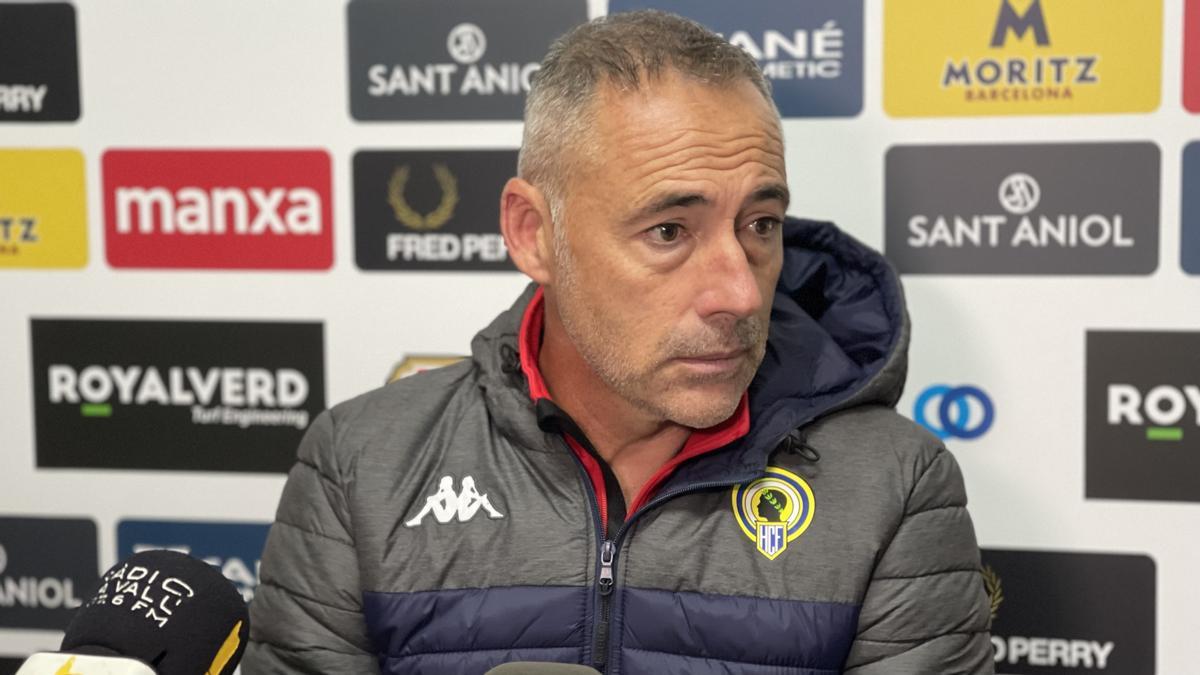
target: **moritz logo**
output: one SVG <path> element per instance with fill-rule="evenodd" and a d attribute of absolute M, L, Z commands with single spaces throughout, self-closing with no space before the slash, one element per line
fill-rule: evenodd
<path fill-rule="evenodd" d="M 1162 32 L 1162 0 L 1110 0 L 1083 4 L 1066 0 L 888 0 L 884 5 L 884 108 L 894 116 L 1043 114 L 1148 112 L 1159 106 Z"/>

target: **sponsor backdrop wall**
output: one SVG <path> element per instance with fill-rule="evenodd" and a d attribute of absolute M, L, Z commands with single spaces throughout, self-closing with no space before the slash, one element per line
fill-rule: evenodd
<path fill-rule="evenodd" d="M 259 555 L 296 443 L 316 412 L 398 376 L 467 352 L 470 338 L 523 288 L 496 232 L 497 192 L 515 168 L 523 93 L 549 40 L 587 17 L 646 5 L 677 10 L 709 25 L 762 62 L 783 115 L 794 214 L 831 220 L 887 254 L 904 276 L 914 325 L 908 388 L 900 409 L 942 437 L 963 466 L 993 602 L 997 670 L 1006 673 L 1195 673 L 1200 533 L 1200 0 L 708 0 L 327 0 L 81 1 L 0 4 L 0 480 L 0 673 L 32 650 L 55 647 L 71 610 L 117 558 L 151 546 L 184 549 L 218 566 L 251 599 Z"/>

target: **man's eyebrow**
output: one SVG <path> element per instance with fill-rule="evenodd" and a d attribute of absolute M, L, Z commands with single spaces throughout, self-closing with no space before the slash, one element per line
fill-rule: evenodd
<path fill-rule="evenodd" d="M 657 197 L 647 204 L 638 209 L 627 218 L 626 222 L 632 224 L 651 217 L 657 214 L 676 208 L 688 207 L 698 205 L 708 205 L 711 201 L 703 194 L 691 192 L 681 192 L 679 193 L 668 193 Z"/>
<path fill-rule="evenodd" d="M 785 209 L 790 205 L 790 192 L 786 184 L 780 183 L 772 183 L 760 187 L 751 194 L 744 203 L 748 205 L 765 201 L 777 201 L 781 202 Z"/>

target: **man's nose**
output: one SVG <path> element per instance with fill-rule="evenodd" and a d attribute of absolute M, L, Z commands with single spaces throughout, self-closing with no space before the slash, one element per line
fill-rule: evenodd
<path fill-rule="evenodd" d="M 761 308 L 764 300 L 755 275 L 755 270 L 735 232 L 729 231 L 717 239 L 710 241 L 700 267 L 701 278 L 697 284 L 703 289 L 698 299 L 697 312 L 703 318 L 726 314 L 740 319 L 757 313 Z"/>

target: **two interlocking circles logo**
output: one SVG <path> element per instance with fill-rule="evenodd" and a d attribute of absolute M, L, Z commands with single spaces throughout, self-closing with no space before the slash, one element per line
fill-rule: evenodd
<path fill-rule="evenodd" d="M 995 420 L 995 411 L 992 401 L 982 389 L 970 385 L 953 387 L 939 383 L 923 390 L 914 404 L 913 419 L 943 440 L 952 437 L 967 440 L 978 438 L 989 430 Z"/>

